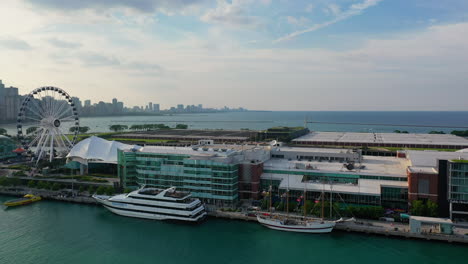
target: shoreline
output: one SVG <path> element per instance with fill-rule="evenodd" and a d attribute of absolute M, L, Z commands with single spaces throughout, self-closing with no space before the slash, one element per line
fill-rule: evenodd
<path fill-rule="evenodd" d="M 414 234 L 409 232 L 409 224 L 385 222 L 359 219 L 358 221 L 337 223 L 334 229 L 342 231 L 359 233 L 363 234 L 384 236 L 402 239 L 409 239 L 444 242 L 453 243 L 468 244 L 468 235 L 448 235 L 433 233 Z M 23 188 L 10 188 L 0 187 L 0 194 L 4 195 L 21 196 L 33 192 L 46 200 L 50 200 L 73 203 L 92 205 L 98 205 L 92 197 L 79 195 L 72 197 L 61 196 L 59 195 L 61 191 L 54 191 L 37 189 Z M 247 216 L 243 213 L 235 212 L 224 212 L 217 210 L 217 211 L 208 211 L 208 217 L 220 218 L 230 220 L 257 222 L 257 217 Z M 463 229 L 468 231 L 468 226 Z"/>

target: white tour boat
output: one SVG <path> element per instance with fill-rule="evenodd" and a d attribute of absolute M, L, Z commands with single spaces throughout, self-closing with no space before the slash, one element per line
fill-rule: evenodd
<path fill-rule="evenodd" d="M 141 187 L 142 188 L 127 194 L 121 194 L 113 196 L 97 195 L 92 195 L 95 200 L 113 213 L 124 216 L 158 220 L 176 220 L 196 222 L 205 218 L 207 213 L 202 202 L 198 199 L 192 198 L 190 193 L 176 191 L 175 186 L 164 190 L 162 189 Z"/>

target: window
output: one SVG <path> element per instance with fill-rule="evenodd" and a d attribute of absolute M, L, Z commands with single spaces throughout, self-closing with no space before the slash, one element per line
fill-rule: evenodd
<path fill-rule="evenodd" d="M 418 182 L 418 193 L 423 194 L 429 194 L 429 180 L 425 179 L 420 179 Z"/>

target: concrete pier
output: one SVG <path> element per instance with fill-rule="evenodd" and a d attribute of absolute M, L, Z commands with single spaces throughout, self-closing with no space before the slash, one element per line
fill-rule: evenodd
<path fill-rule="evenodd" d="M 437 233 L 430 233 L 428 232 L 419 234 L 409 233 L 410 228 L 408 224 L 393 222 L 387 222 L 367 220 L 358 219 L 353 222 L 345 222 L 337 223 L 334 229 L 337 230 L 349 232 L 356 232 L 368 234 L 390 236 L 397 238 L 406 238 L 458 243 L 468 244 L 468 226 L 456 226 L 452 235 L 448 235 Z M 0 187 L 0 194 L 12 195 L 17 196 L 22 196 L 29 193 L 33 193 L 39 195 L 45 199 L 86 204 L 97 204 L 94 199 L 86 195 L 79 195 L 71 197 L 67 197 L 60 194 L 60 191 L 56 191 L 22 188 Z M 209 211 L 208 215 L 212 217 L 235 220 L 257 222 L 256 217 L 246 215 L 245 213 L 237 212 L 228 212 L 217 210 L 213 211 Z"/>
<path fill-rule="evenodd" d="M 376 235 L 391 236 L 397 238 L 405 238 L 429 240 L 447 242 L 451 242 L 468 244 L 468 226 L 464 227 L 455 227 L 455 233 L 452 235 L 448 235 L 437 233 L 429 233 L 415 234 L 409 232 L 410 228 L 408 224 L 392 222 L 385 222 L 359 219 L 353 222 L 345 222 L 337 223 L 334 229 L 342 231 L 363 233 Z M 257 221 L 256 217 L 247 216 L 243 213 L 235 212 L 212 211 L 207 214 L 212 217 L 246 221 L 258 222 Z"/>

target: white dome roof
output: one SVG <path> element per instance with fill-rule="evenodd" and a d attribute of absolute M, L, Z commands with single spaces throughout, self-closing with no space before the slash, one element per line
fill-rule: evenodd
<path fill-rule="evenodd" d="M 464 149 L 462 149 L 455 152 L 461 152 L 468 153 L 468 148 Z"/>
<path fill-rule="evenodd" d="M 102 163 L 110 163 L 117 164 L 117 150 L 120 149 L 125 150 L 129 150 L 133 148 L 139 148 L 139 146 L 133 145 L 129 145 L 114 141 L 110 141 L 94 136 L 88 138 L 81 141 L 73 147 L 67 156 L 71 160 L 77 161 L 81 163 L 87 163 L 87 161 L 94 161 Z"/>

